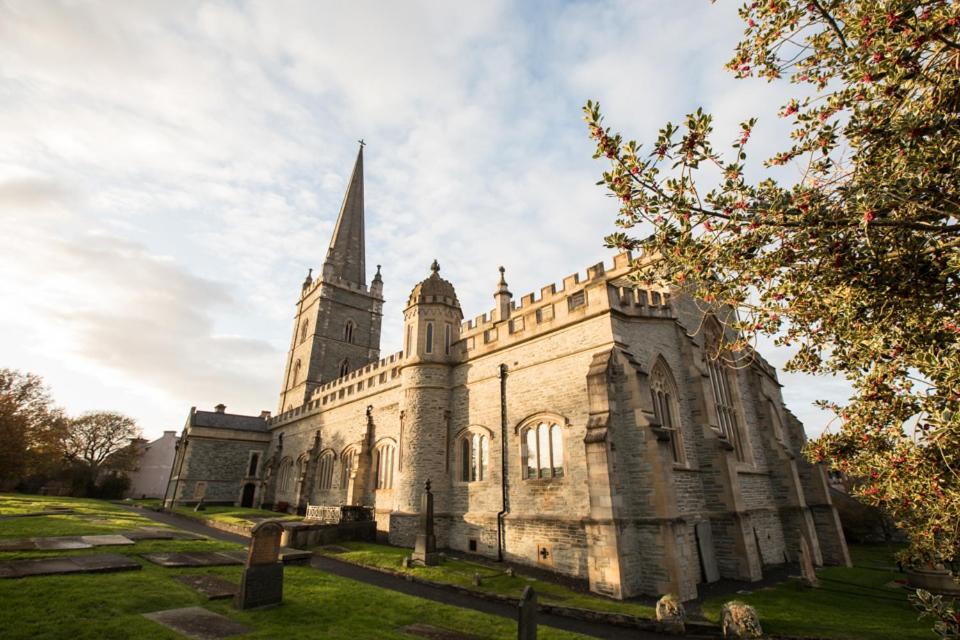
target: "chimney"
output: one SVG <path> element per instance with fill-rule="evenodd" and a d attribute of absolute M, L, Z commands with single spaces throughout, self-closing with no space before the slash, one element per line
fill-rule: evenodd
<path fill-rule="evenodd" d="M 260 412 L 260 417 L 265 420 L 267 420 L 271 418 L 271 411 L 267 410 L 265 410 Z"/>
<path fill-rule="evenodd" d="M 222 403 L 221 403 L 217 405 L 216 404 L 215 409 L 216 413 L 220 413 L 221 414 L 225 413 L 226 406 Z"/>

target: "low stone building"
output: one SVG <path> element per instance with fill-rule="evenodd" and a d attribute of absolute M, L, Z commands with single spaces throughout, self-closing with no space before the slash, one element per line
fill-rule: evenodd
<path fill-rule="evenodd" d="M 161 437 L 151 442 L 141 441 L 135 444 L 137 451 L 135 469 L 127 474 L 130 481 L 130 486 L 126 493 L 127 497 L 134 498 L 162 498 L 166 489 L 174 459 L 178 438 L 175 430 L 164 431 Z"/>
<path fill-rule="evenodd" d="M 251 507 L 258 503 L 262 490 L 262 467 L 271 439 L 268 423 L 269 412 L 263 412 L 259 417 L 227 414 L 225 405 L 219 404 L 213 412 L 191 409 L 177 446 L 164 497 L 165 508 L 178 504 L 195 504 L 201 500 L 208 504 L 235 505 Z"/>
<path fill-rule="evenodd" d="M 319 278 L 308 276 L 297 299 L 291 343 L 281 386 L 279 414 L 271 418 L 243 418 L 264 426 L 243 432 L 266 458 L 255 479 L 242 454 L 256 449 L 244 443 L 233 457 L 204 455 L 213 467 L 188 459 L 177 496 L 213 495 L 239 502 L 244 486 L 256 485 L 256 504 L 302 511 L 308 505 L 366 505 L 374 510 L 380 536 L 396 545 L 413 546 L 421 494 L 426 480 L 433 482 L 438 546 L 543 568 L 588 581 L 593 591 L 617 598 L 673 592 L 685 600 L 696 596 L 698 584 L 724 578 L 759 581 L 766 567 L 797 560 L 803 536 L 817 564 L 849 564 L 848 553 L 823 470 L 800 456 L 805 437 L 801 423 L 785 408 L 775 370 L 755 353 L 734 363 L 714 355 L 726 329 L 710 310 L 668 288 L 637 288 L 628 277 L 635 265 L 626 253 L 514 301 L 502 269 L 494 288 L 494 310 L 465 322 L 453 284 L 442 278 L 437 262 L 409 294 L 403 318 L 403 351 L 381 358 L 379 341 L 384 287 L 379 267 L 368 287 L 364 257 L 363 158 L 361 149 Z M 202 476 L 208 484 L 203 492 L 194 487 Z M 189 434 L 201 434 L 199 425 L 188 425 Z"/>

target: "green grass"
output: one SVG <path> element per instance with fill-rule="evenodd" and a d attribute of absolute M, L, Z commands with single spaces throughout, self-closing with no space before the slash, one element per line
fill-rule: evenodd
<path fill-rule="evenodd" d="M 333 558 L 369 567 L 385 568 L 436 582 L 461 586 L 476 590 L 519 598 L 525 586 L 533 586 L 541 602 L 571 607 L 628 614 L 648 618 L 655 617 L 653 605 L 639 602 L 613 600 L 577 591 L 562 585 L 517 573 L 512 577 L 507 575 L 502 568 L 486 563 L 447 558 L 440 566 L 402 568 L 402 557 L 411 554 L 409 549 L 365 542 L 344 542 L 336 544 L 350 551 L 337 553 L 321 547 L 314 551 Z M 476 573 L 481 574 L 481 586 L 474 586 L 473 578 Z"/>
<path fill-rule="evenodd" d="M 850 547 L 854 568 L 830 567 L 817 571 L 821 587 L 814 589 L 805 588 L 793 581 L 758 590 L 750 594 L 713 598 L 703 602 L 703 612 L 708 619 L 718 623 L 722 603 L 735 598 L 756 607 L 764 632 L 774 634 L 825 637 L 848 640 L 886 640 L 893 638 L 908 640 L 930 640 L 935 637 L 929 623 L 917 621 L 917 614 L 906 600 L 909 591 L 898 586 L 886 586 L 893 581 L 904 579 L 904 575 L 897 572 L 893 558 L 895 548 L 883 545 Z"/>
<path fill-rule="evenodd" d="M 173 512 L 192 518 L 207 521 L 207 520 L 245 526 L 256 524 L 257 519 L 270 518 L 284 520 L 301 520 L 301 516 L 282 513 L 267 510 L 226 506 L 208 506 L 202 511 L 194 511 L 194 507 L 182 506 L 173 508 Z"/>
<path fill-rule="evenodd" d="M 40 536 L 69 536 L 113 533 L 145 526 L 162 526 L 139 514 L 131 512 L 103 501 L 87 499 L 45 496 L 31 496 L 16 494 L 0 494 L 0 516 L 39 512 L 45 508 L 58 506 L 73 509 L 76 513 L 15 518 L 0 520 L 0 537 L 5 538 Z"/>
<path fill-rule="evenodd" d="M 357 638 L 410 639 L 397 629 L 405 624 L 422 623 L 469 632 L 483 638 L 514 638 L 517 630 L 513 621 L 373 587 L 301 566 L 285 567 L 284 604 L 269 610 L 239 612 L 226 601 L 210 602 L 172 577 L 187 573 L 213 573 L 239 584 L 241 567 L 186 569 L 166 569 L 137 558 L 143 568 L 139 571 L 105 574 L 46 576 L 13 580 L 0 578 L 0 638 L 6 640 L 49 639 L 80 640 L 105 638 L 118 639 L 172 639 L 180 636 L 143 617 L 143 613 L 178 607 L 202 606 L 254 627 L 254 631 L 237 638 L 331 638 L 349 640 Z M 21 536 L 46 535 L 46 519 L 75 519 L 74 529 L 89 528 L 88 514 L 113 523 L 119 531 L 152 522 L 106 502 L 26 497 L 0 493 L 0 513 L 23 512 L 40 509 L 25 506 L 30 500 L 42 506 L 56 504 L 82 509 L 82 514 L 28 518 L 0 521 L 0 534 L 7 536 L 7 525 L 17 523 Z M 0 560 L 100 553 L 122 553 L 134 557 L 147 552 L 238 549 L 240 545 L 210 540 L 172 540 L 168 541 L 141 541 L 134 545 L 63 552 L 0 552 Z M 574 640 L 584 636 L 541 627 L 539 638 L 549 640 Z M 69 529 L 68 522 L 61 522 L 60 529 Z"/>

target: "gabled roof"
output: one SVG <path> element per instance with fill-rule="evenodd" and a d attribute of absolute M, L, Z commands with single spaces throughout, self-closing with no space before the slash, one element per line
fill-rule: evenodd
<path fill-rule="evenodd" d="M 193 414 L 191 426 L 261 432 L 268 433 L 268 425 L 266 420 L 259 416 L 250 416 L 197 410 Z"/>

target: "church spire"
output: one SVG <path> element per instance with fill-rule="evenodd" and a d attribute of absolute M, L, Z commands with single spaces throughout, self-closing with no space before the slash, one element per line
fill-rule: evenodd
<path fill-rule="evenodd" d="M 332 282 L 341 281 L 362 286 L 366 285 L 365 274 L 363 151 L 365 144 L 361 141 L 351 178 L 341 208 L 323 267 L 322 275 L 324 280 Z"/>

